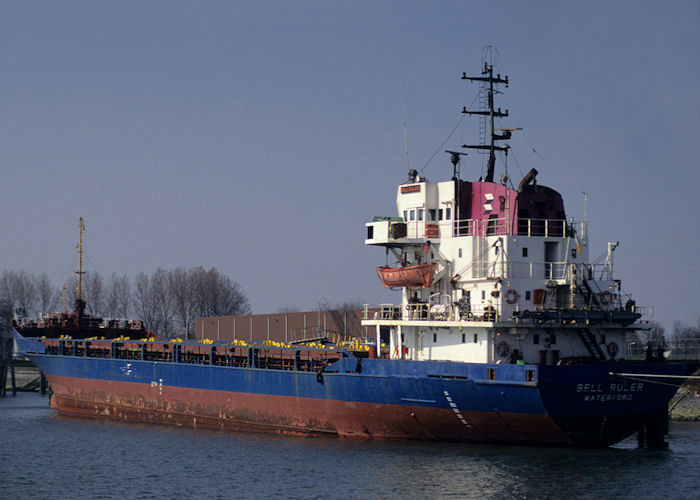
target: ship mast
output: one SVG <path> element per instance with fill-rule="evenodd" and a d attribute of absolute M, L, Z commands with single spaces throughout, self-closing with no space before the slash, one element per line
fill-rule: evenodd
<path fill-rule="evenodd" d="M 485 62 L 481 77 L 468 77 L 463 73 L 461 80 L 467 80 L 487 83 L 487 101 L 488 109 L 477 111 L 468 111 L 464 106 L 461 112 L 466 114 L 488 116 L 490 124 L 490 143 L 478 145 L 464 145 L 461 147 L 470 149 L 489 150 L 489 155 L 488 166 L 486 176 L 484 182 L 493 182 L 495 165 L 495 151 L 503 151 L 507 153 L 509 146 L 498 146 L 495 141 L 511 139 L 511 130 L 504 130 L 502 134 L 496 134 L 495 131 L 494 119 L 510 116 L 508 110 L 502 113 L 501 108 L 494 109 L 494 93 L 499 93 L 494 88 L 494 84 L 504 83 L 508 88 L 508 75 L 503 80 L 500 74 L 493 76 L 493 65 Z"/>
<path fill-rule="evenodd" d="M 79 263 L 78 271 L 74 271 L 78 276 L 77 295 L 75 308 L 81 316 L 83 314 L 85 307 L 85 303 L 82 299 L 82 275 L 86 273 L 82 270 L 83 252 L 83 233 L 85 229 L 84 219 L 80 216 L 79 221 L 79 242 L 77 246 L 79 257 Z"/>

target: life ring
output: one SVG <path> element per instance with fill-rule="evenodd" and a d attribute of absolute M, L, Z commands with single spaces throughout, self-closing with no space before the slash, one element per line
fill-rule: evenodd
<path fill-rule="evenodd" d="M 604 291 L 599 293 L 598 295 L 601 305 L 608 305 L 611 303 L 612 299 L 612 293 L 606 290 Z"/>
<path fill-rule="evenodd" d="M 505 295 L 506 301 L 509 304 L 514 304 L 518 301 L 519 297 L 519 295 L 517 291 L 511 288 L 507 291 Z"/>
<path fill-rule="evenodd" d="M 507 357 L 510 352 L 510 348 L 509 344 L 505 341 L 502 341 L 497 344 L 496 349 L 497 354 L 502 357 Z"/>
<path fill-rule="evenodd" d="M 606 345 L 607 351 L 611 358 L 613 358 L 617 355 L 619 351 L 619 347 L 617 343 L 615 342 L 611 342 Z"/>

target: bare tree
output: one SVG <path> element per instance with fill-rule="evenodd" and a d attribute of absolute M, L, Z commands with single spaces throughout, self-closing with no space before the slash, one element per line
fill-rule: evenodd
<path fill-rule="evenodd" d="M 170 337 L 176 332 L 172 317 L 173 313 L 172 303 L 168 286 L 168 272 L 160 268 L 150 277 L 141 271 L 136 277 L 134 287 L 134 306 L 137 316 L 145 322 L 147 328 L 159 337 Z"/>
<path fill-rule="evenodd" d="M 82 297 L 86 304 L 87 309 L 90 314 L 99 315 L 102 313 L 104 300 L 104 281 L 100 273 L 96 271 L 89 271 L 85 273 L 82 282 Z"/>
<path fill-rule="evenodd" d="M 673 322 L 673 329 L 671 334 L 671 338 L 673 342 L 678 343 L 697 340 L 700 339 L 700 320 L 698 327 L 689 326 L 677 320 Z"/>
<path fill-rule="evenodd" d="M 171 337 L 175 332 L 175 326 L 173 322 L 173 310 L 171 296 L 168 284 L 168 272 L 161 268 L 158 268 L 151 277 L 150 290 L 154 300 L 156 312 L 158 335 L 167 338 Z"/>
<path fill-rule="evenodd" d="M 66 279 L 64 283 L 65 298 L 67 305 L 68 309 L 71 309 L 77 298 L 77 291 L 78 281 L 77 276 L 72 275 Z"/>
<path fill-rule="evenodd" d="M 178 329 L 188 338 L 193 334 L 196 316 L 208 316 L 249 314 L 251 309 L 248 299 L 239 284 L 213 267 L 208 270 L 202 267 L 187 269 L 179 267 L 170 271 L 159 268 L 150 277 L 142 272 L 137 275 L 132 287 L 129 278 L 125 275 L 119 276 L 114 272 L 106 286 L 101 275 L 95 271 L 88 271 L 82 279 L 82 296 L 89 314 L 128 318 L 132 309 L 137 317 L 145 322 L 147 328 L 159 336 L 166 337 L 174 335 Z M 24 308 L 27 317 L 38 311 L 43 314 L 58 306 L 62 306 L 59 299 L 60 293 L 53 288 L 45 272 L 36 277 L 33 273 L 21 271 L 4 271 L 0 277 L 0 299 L 4 299 L 14 308 Z M 66 280 L 63 288 L 66 302 L 72 307 L 77 298 L 77 276 L 73 275 Z"/>
<path fill-rule="evenodd" d="M 131 286 L 128 277 L 125 275 L 120 276 L 113 272 L 106 287 L 105 300 L 105 312 L 107 316 L 114 318 L 127 318 L 130 316 L 131 304 Z"/>
<path fill-rule="evenodd" d="M 36 278 L 35 286 L 37 291 L 38 305 L 38 310 L 41 315 L 45 315 L 55 309 L 58 301 L 58 293 L 51 283 L 47 273 L 43 272 Z"/>
<path fill-rule="evenodd" d="M 198 316 L 244 315 L 250 313 L 250 304 L 240 285 L 214 268 L 206 271 L 202 266 L 192 270 L 193 290 L 195 294 L 195 310 Z"/>
<path fill-rule="evenodd" d="M 144 321 L 148 329 L 157 334 L 157 307 L 154 299 L 151 293 L 150 284 L 150 279 L 144 272 L 139 272 L 136 277 L 134 283 L 133 305 L 137 316 Z"/>
<path fill-rule="evenodd" d="M 248 300 L 239 284 L 228 277 L 224 275 L 214 268 L 209 272 L 212 288 L 215 293 L 213 296 L 211 305 L 214 315 L 243 315 L 251 313 L 250 305 Z"/>
<path fill-rule="evenodd" d="M 182 267 L 179 267 L 168 272 L 168 281 L 172 302 L 174 315 L 178 321 L 178 326 L 183 330 L 186 339 L 190 338 L 191 333 L 194 329 L 195 317 L 195 297 L 193 293 L 193 286 L 192 271 L 187 270 Z"/>
<path fill-rule="evenodd" d="M 0 277 L 0 300 L 7 305 L 11 312 L 14 307 L 14 300 L 12 296 L 12 289 L 11 284 L 10 272 L 5 269 Z"/>
<path fill-rule="evenodd" d="M 8 302 L 12 308 L 19 308 L 26 316 L 30 316 L 34 315 L 36 311 L 37 293 L 34 274 L 22 269 L 18 271 L 4 271 L 0 280 L 0 287 L 2 295 Z"/>

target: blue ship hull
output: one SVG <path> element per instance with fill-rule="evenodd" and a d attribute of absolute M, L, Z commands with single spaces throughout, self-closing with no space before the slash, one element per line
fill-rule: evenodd
<path fill-rule="evenodd" d="M 16 336 L 20 348 L 44 373 L 52 386 L 51 406 L 65 413 L 129 420 L 228 429 L 260 429 L 286 433 L 321 433 L 352 437 L 583 446 L 602 447 L 620 441 L 663 413 L 682 379 L 660 385 L 644 375 L 685 375 L 687 366 L 680 363 L 624 363 L 570 366 L 549 366 L 371 359 L 360 359 L 348 353 L 317 371 L 228 366 L 172 361 L 166 362 L 48 353 L 42 343 Z M 640 377 L 618 376 L 610 373 L 640 374 Z"/>

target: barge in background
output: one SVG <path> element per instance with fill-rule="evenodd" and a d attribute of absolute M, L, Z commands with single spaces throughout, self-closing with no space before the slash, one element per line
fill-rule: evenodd
<path fill-rule="evenodd" d="M 352 345 L 280 345 L 272 343 L 216 342 L 195 343 L 151 340 L 29 339 L 16 333 L 17 346 L 46 374 L 53 390 L 52 407 L 69 414 L 193 426 L 392 439 L 410 439 L 602 447 L 614 444 L 646 426 L 652 446 L 662 444 L 667 404 L 693 366 L 657 359 L 638 363 L 625 361 L 626 335 L 653 325 L 613 276 L 613 243 L 601 262 L 589 262 L 587 224 L 567 220 L 561 194 L 538 183 L 534 169 L 514 188 L 505 175 L 494 181 L 495 153 L 509 150 L 498 142 L 509 139 L 513 129 L 495 128 L 495 120 L 509 116 L 493 106 L 498 87 L 509 83 L 485 63 L 481 76 L 462 78 L 480 83 L 487 109 L 463 112 L 483 116 L 488 141 L 467 148 L 489 153 L 485 179 L 473 182 L 460 180 L 459 166 L 464 153 L 450 152 L 454 175 L 448 181 L 431 183 L 412 170 L 396 192 L 399 217 L 380 217 L 366 224 L 366 244 L 383 247 L 397 262 L 377 269 L 386 286 L 401 288 L 401 304 L 383 304 L 375 312 L 367 307 L 363 325 L 374 327 L 377 336 Z"/>
<path fill-rule="evenodd" d="M 152 334 L 146 329 L 142 320 L 130 320 L 111 318 L 104 318 L 86 313 L 86 303 L 83 299 L 82 276 L 87 273 L 83 270 L 83 234 L 85 230 L 84 220 L 80 216 L 79 221 L 78 263 L 76 297 L 73 312 L 67 312 L 65 306 L 65 288 L 62 294 L 64 305 L 64 311 L 56 314 L 47 315 L 38 319 L 28 319 L 24 317 L 24 310 L 12 320 L 13 326 L 23 337 L 46 337 L 50 338 L 67 337 L 78 339 L 95 337 L 112 339 L 127 336 L 148 337 Z"/>

